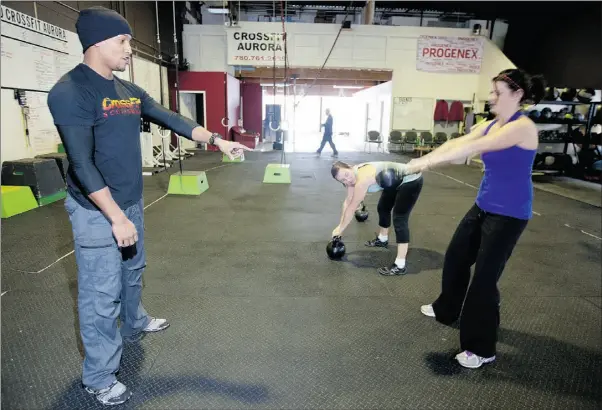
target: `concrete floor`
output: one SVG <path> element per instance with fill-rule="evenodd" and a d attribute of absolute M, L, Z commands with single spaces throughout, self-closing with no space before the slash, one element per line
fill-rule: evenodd
<path fill-rule="evenodd" d="M 149 313 L 170 319 L 172 325 L 167 331 L 147 336 L 139 345 L 126 345 L 118 378 L 132 388 L 135 396 L 122 408 L 158 409 L 211 408 L 409 408 L 600 409 L 602 394 L 601 212 L 597 207 L 536 189 L 534 215 L 501 278 L 502 313 L 497 362 L 479 370 L 462 369 L 452 359 L 459 345 L 457 329 L 441 325 L 420 314 L 419 307 L 438 296 L 444 251 L 458 222 L 473 202 L 481 176 L 479 169 L 456 165 L 425 174 L 425 186 L 411 219 L 412 240 L 406 277 L 380 277 L 375 269 L 394 260 L 392 251 L 365 249 L 362 244 L 376 232 L 376 195 L 366 200 L 371 216 L 366 224 L 353 223 L 343 236 L 349 252 L 345 262 L 328 261 L 324 247 L 338 221 L 344 190 L 330 176 L 331 157 L 306 154 L 286 154 L 294 173 L 291 185 L 269 185 L 261 183 L 266 163 L 279 162 L 280 152 L 248 154 L 246 163 L 221 165 L 218 153 L 200 153 L 184 162 L 185 170 L 207 170 L 210 189 L 198 198 L 166 196 L 167 174 L 145 177 L 147 267 L 143 300 Z M 2 408 L 98 409 L 102 407 L 80 388 L 81 351 L 76 312 L 76 273 L 69 222 L 60 202 L 2 221 Z M 383 159 L 407 161 L 406 157 L 342 153 L 340 159 L 352 162 Z"/>

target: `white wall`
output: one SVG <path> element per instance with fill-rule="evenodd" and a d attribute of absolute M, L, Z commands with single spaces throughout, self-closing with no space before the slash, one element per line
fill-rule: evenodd
<path fill-rule="evenodd" d="M 478 80 L 477 97 L 478 102 L 477 109 L 482 110 L 484 103 L 487 99 L 491 88 L 491 79 L 503 70 L 508 69 L 517 68 L 502 52 L 491 40 L 487 39 L 485 44 L 489 46 L 484 47 L 484 57 L 480 75 Z"/>
<path fill-rule="evenodd" d="M 487 79 L 502 70 L 513 66 L 494 43 L 484 35 L 483 58 L 480 73 L 467 74 L 461 73 L 431 73 L 417 70 L 416 63 L 419 35 L 459 37 L 471 37 L 473 21 L 468 29 L 427 27 L 358 25 L 342 32 L 325 68 L 390 70 L 394 73 L 390 84 L 392 97 L 404 97 L 470 101 L 477 95 L 479 99 L 487 96 Z M 192 71 L 224 71 L 228 67 L 228 36 L 233 37 L 234 31 L 282 33 L 282 24 L 276 23 L 240 22 L 240 29 L 220 26 L 185 25 L 183 35 L 184 57 L 189 61 Z M 322 66 L 340 28 L 338 24 L 318 24 L 286 23 L 289 66 L 318 68 Z M 244 61 L 247 65 L 272 67 L 272 62 Z M 482 25 L 482 33 L 487 33 L 486 22 L 479 21 Z"/>
<path fill-rule="evenodd" d="M 505 42 L 505 40 L 508 30 L 509 25 L 505 22 L 500 20 L 496 20 L 494 24 L 492 36 L 491 40 L 496 44 L 499 49 L 503 50 Z"/>
<path fill-rule="evenodd" d="M 353 97 L 365 107 L 365 104 L 369 105 L 368 114 L 370 118 L 367 122 L 367 131 L 375 130 L 380 132 L 382 136 L 386 139 L 391 129 L 391 110 L 393 82 L 389 81 L 354 93 Z M 364 130 L 366 125 L 366 118 L 363 118 L 362 130 Z M 365 108 L 361 111 L 365 114 Z"/>
<path fill-rule="evenodd" d="M 187 60 L 190 66 L 190 71 L 207 72 L 220 72 L 227 71 L 231 74 L 233 74 L 232 68 L 227 66 L 227 53 L 226 32 L 223 25 L 189 25 L 185 24 L 182 36 L 183 58 Z"/>
<path fill-rule="evenodd" d="M 433 28 L 423 27 L 358 25 L 349 30 L 343 30 L 327 63 L 325 68 L 374 69 L 394 69 L 402 63 L 398 50 L 416 49 L 416 39 L 421 35 L 448 36 L 470 36 L 470 29 Z M 191 71 L 225 71 L 227 64 L 227 36 L 230 36 L 238 29 L 215 25 L 184 25 L 183 40 L 183 54 L 190 64 Z M 338 24 L 321 24 L 287 23 L 286 28 L 288 38 L 287 44 L 289 67 L 321 67 L 333 44 L 340 27 Z M 282 33 L 281 23 L 241 22 L 239 26 L 246 31 L 258 31 L 272 33 Z M 270 61 L 255 61 L 250 65 L 270 67 L 274 64 Z"/>

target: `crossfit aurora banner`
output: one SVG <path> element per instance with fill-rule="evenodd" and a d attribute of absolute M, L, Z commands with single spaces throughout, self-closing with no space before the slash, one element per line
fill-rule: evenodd
<path fill-rule="evenodd" d="M 284 43 L 282 31 L 278 32 L 269 30 L 253 29 L 255 25 L 250 25 L 250 27 L 230 28 L 226 30 L 227 36 L 227 45 L 228 65 L 274 66 L 274 60 L 277 66 L 284 66 Z M 274 26 L 281 30 L 281 26 L 274 25 Z M 288 53 L 291 52 L 289 43 Z M 260 25 L 264 27 L 267 25 Z"/>
<path fill-rule="evenodd" d="M 426 36 L 421 36 L 418 38 L 417 57 L 417 70 L 421 71 L 441 73 L 469 73 L 473 74 L 480 73 L 484 47 L 484 38 L 479 36 L 471 37 Z"/>

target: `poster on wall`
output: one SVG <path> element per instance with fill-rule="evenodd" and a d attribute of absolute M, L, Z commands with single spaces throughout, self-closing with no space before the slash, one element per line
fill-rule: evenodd
<path fill-rule="evenodd" d="M 432 129 L 433 121 L 434 98 L 414 97 L 401 97 L 395 96 L 393 99 L 393 111 L 392 115 L 393 119 L 392 124 L 393 129 L 403 131 L 411 130 L 422 131 L 429 131 Z"/>
<path fill-rule="evenodd" d="M 269 30 L 258 30 L 252 26 L 249 28 L 239 27 L 226 29 L 227 39 L 227 43 L 228 65 L 270 66 L 273 66 L 275 61 L 276 66 L 284 66 L 284 36 L 282 32 L 273 32 Z M 290 45 L 289 43 L 287 52 L 290 53 Z"/>
<path fill-rule="evenodd" d="M 483 55 L 484 45 L 484 38 L 479 36 L 471 37 L 431 36 L 426 35 L 418 37 L 417 60 L 417 70 L 422 71 L 440 73 L 461 73 L 476 74 L 480 73 Z"/>

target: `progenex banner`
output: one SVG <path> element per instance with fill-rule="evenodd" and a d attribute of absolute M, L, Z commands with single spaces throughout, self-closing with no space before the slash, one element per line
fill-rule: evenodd
<path fill-rule="evenodd" d="M 484 44 L 484 37 L 470 37 L 432 36 L 421 36 L 418 38 L 417 57 L 417 70 L 421 71 L 443 73 L 471 73 L 475 74 L 480 72 L 482 63 Z"/>

